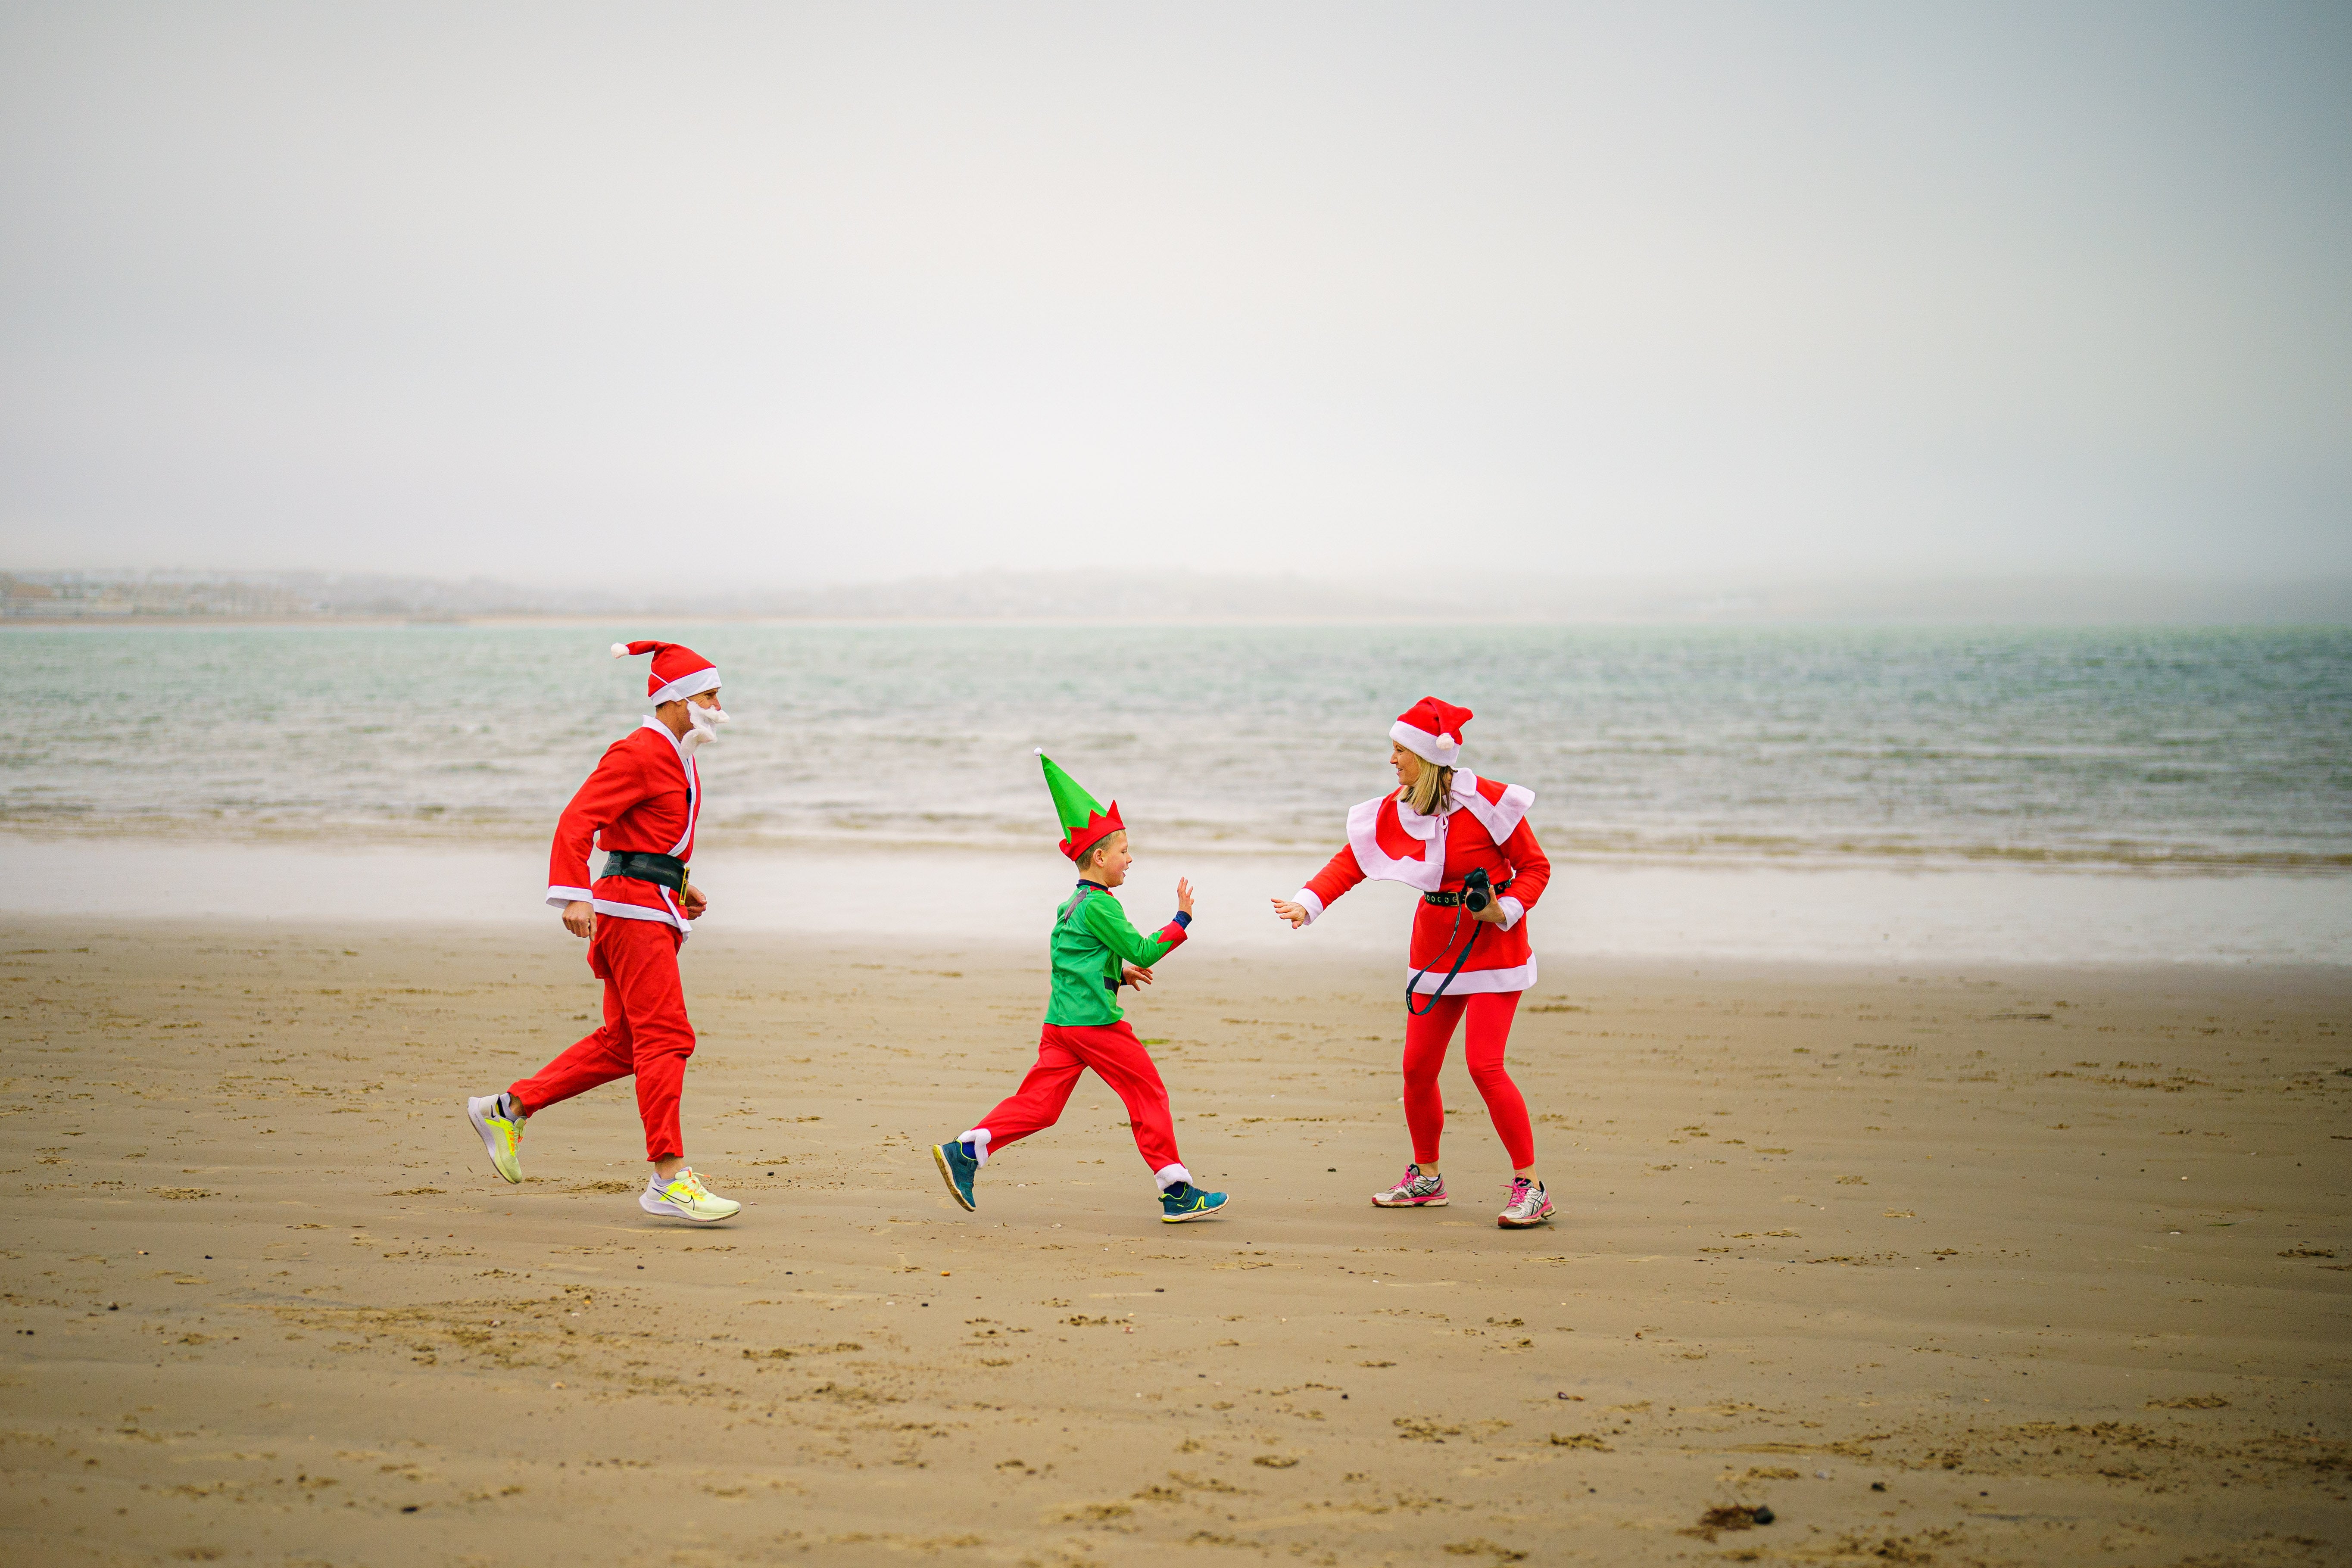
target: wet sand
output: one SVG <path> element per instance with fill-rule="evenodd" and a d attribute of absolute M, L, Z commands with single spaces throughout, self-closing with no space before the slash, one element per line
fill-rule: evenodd
<path fill-rule="evenodd" d="M 0 942 L 0 1196 L 7 1205 L 0 1405 L 0 1553 L 8 1563 L 2291 1563 L 2344 1561 L 2352 1534 L 2352 978 L 2327 969 L 1929 972 L 1550 963 L 1513 1038 L 1560 1218 L 1532 1234 L 1495 1228 L 1506 1163 L 1457 1059 L 1448 1067 L 1450 1208 L 1399 1215 L 1366 1203 L 1403 1164 L 1395 975 L 1383 959 L 1172 957 L 1132 1014 L 1174 1089 L 1187 1162 L 1235 1199 L 1223 1223 L 1164 1226 L 1113 1098 L 1088 1079 L 1063 1125 L 991 1162 L 976 1215 L 950 1203 L 925 1152 L 1007 1091 L 1029 1056 L 1044 988 L 1034 954 L 967 941 L 920 953 L 698 934 L 686 970 L 703 1043 L 688 1079 L 690 1152 L 716 1188 L 751 1203 L 737 1224 L 696 1229 L 637 1212 L 640 1141 L 625 1085 L 553 1109 L 531 1124 L 522 1187 L 492 1178 L 459 1101 L 530 1069 L 584 1028 L 596 994 L 574 946 L 554 932 L 10 921 Z M 1769 1526 L 1705 1526 L 1709 1508 L 1769 1505 Z"/>
<path fill-rule="evenodd" d="M 2177 963 L 2352 967 L 2352 880 L 2338 877 L 2212 875 L 1843 862 L 1562 859 L 1538 931 L 1543 962 L 1846 963 L 1884 967 L 2022 963 L 2098 966 Z M 308 929 L 349 919 L 353 887 L 367 889 L 367 919 L 379 923 L 435 921 L 528 935 L 546 929 L 544 840 L 393 838 L 374 844 L 292 832 L 282 837 L 16 832 L 0 825 L 0 847 L 14 875 L 0 882 L 0 920 L 137 921 L 163 909 L 180 918 Z M 741 940 L 950 945 L 976 931 L 1027 931 L 1067 893 L 1067 863 L 1033 844 L 1014 852 L 946 846 L 793 846 L 716 836 L 698 852 L 712 861 L 717 911 L 705 934 Z M 1285 962 L 1394 956 L 1412 901 L 1401 886 L 1368 888 L 1333 906 L 1305 933 L 1272 920 L 1265 900 L 1291 894 L 1337 845 L 1286 853 L 1214 852 L 1148 842 L 1128 895 L 1157 920 L 1179 873 L 1195 881 L 1206 949 Z"/>

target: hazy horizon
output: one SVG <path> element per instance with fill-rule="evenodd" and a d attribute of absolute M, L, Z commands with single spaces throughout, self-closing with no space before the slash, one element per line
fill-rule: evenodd
<path fill-rule="evenodd" d="M 1178 567 L 1109 578 L 1094 569 L 916 574 L 782 588 L 532 584 L 478 574 L 458 579 L 361 572 L 12 571 L 0 562 L 0 622 L 20 626 L 125 616 L 243 620 L 310 617 L 648 619 L 663 623 L 772 619 L 853 621 L 1141 621 L 1202 625 L 1390 624 L 1721 626 L 2253 627 L 2352 626 L 2352 574 L 2258 578 L 2084 574 L 1797 576 L 1734 573 L 1606 578 L 1517 574 L 1506 583 L 1474 577 L 1416 585 L 1372 576 L 1219 574 Z M 26 584 L 49 585 L 50 599 L 26 598 Z"/>
<path fill-rule="evenodd" d="M 2352 574 L 2352 14 L 2339 6 L 1985 5 L 1955 16 L 1853 5 L 952 7 L 18 5 L 0 16 L 0 550 L 18 568 L 203 566 L 747 592 L 1076 566 L 1386 581 L 1699 577 L 2285 579 Z"/>

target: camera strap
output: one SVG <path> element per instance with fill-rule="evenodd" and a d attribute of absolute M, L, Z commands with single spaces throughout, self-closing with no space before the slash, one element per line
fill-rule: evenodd
<path fill-rule="evenodd" d="M 1417 972 L 1408 983 L 1407 1002 L 1409 1016 L 1424 1016 L 1443 995 L 1461 971 L 1486 922 L 1474 921 L 1474 930 L 1468 941 L 1465 942 L 1449 973 L 1429 997 L 1427 1004 L 1418 1009 L 1412 1005 L 1419 982 L 1435 967 L 1433 963 Z M 1455 912 L 1446 945 L 1450 947 L 1458 933 L 1462 917 L 1461 895 L 1455 894 L 1448 900 L 1455 907 Z M 1514 876 L 1492 887 L 1492 897 L 1499 899 L 1516 879 Z M 1424 901 L 1436 903 L 1443 895 L 1424 895 Z"/>
<path fill-rule="evenodd" d="M 1414 1008 L 1413 1000 L 1419 982 L 1434 967 L 1433 963 L 1416 973 L 1408 984 L 1407 1005 L 1409 1016 L 1423 1016 L 1434 1006 L 1461 971 L 1486 922 L 1474 922 L 1474 929 L 1468 941 L 1465 942 L 1451 969 L 1436 989 L 1429 994 L 1427 1004 L 1420 1008 Z M 1461 923 L 1461 911 L 1457 909 L 1446 945 L 1451 946 Z"/>

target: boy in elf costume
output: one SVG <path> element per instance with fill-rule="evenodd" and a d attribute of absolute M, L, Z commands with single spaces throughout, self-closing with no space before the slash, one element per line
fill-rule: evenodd
<path fill-rule="evenodd" d="M 1192 886 L 1181 878 L 1177 886 L 1178 911 L 1171 921 L 1147 938 L 1133 927 L 1111 891 L 1123 883 L 1132 858 L 1115 800 L 1106 810 L 1040 751 L 1041 765 L 1065 835 L 1059 847 L 1079 869 L 1077 888 L 1057 910 L 1050 942 L 1052 989 L 1037 1059 L 1016 1091 L 954 1141 L 932 1146 L 935 1162 L 953 1197 L 967 1210 L 975 1209 L 974 1180 L 991 1152 L 1056 1122 L 1082 1071 L 1091 1068 L 1122 1100 L 1139 1151 L 1160 1187 L 1162 1221 L 1181 1223 L 1214 1217 L 1226 1206 L 1227 1194 L 1197 1189 L 1178 1154 L 1168 1093 L 1150 1056 L 1122 1015 L 1117 994 L 1121 984 L 1150 984 L 1152 964 L 1185 941 L 1192 910 Z"/>

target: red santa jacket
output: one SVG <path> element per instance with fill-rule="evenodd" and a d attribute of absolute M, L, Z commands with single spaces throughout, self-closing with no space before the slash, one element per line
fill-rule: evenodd
<path fill-rule="evenodd" d="M 560 907 L 573 901 L 589 900 L 598 914 L 671 924 L 683 935 L 691 930 L 672 889 L 632 878 L 604 877 L 592 880 L 588 860 L 593 849 L 663 854 L 690 860 L 700 801 L 698 767 L 666 726 L 649 716 L 639 729 L 611 745 L 561 815 L 552 843 L 547 903 Z"/>
<path fill-rule="evenodd" d="M 1524 918 L 1547 887 L 1551 868 L 1524 816 L 1535 799 L 1530 790 L 1455 771 L 1448 810 L 1423 817 L 1391 794 L 1360 804 L 1348 813 L 1349 841 L 1297 896 L 1311 921 L 1333 900 L 1365 879 L 1401 881 L 1419 892 L 1458 891 L 1472 868 L 1483 868 L 1496 886 L 1510 879 L 1509 890 L 1498 900 L 1504 921 L 1496 926 L 1473 921 L 1464 909 L 1417 902 L 1408 953 L 1408 976 L 1421 992 L 1436 991 L 1466 942 L 1476 937 L 1462 969 L 1446 988 L 1447 995 L 1522 991 L 1535 984 L 1538 973 Z"/>

